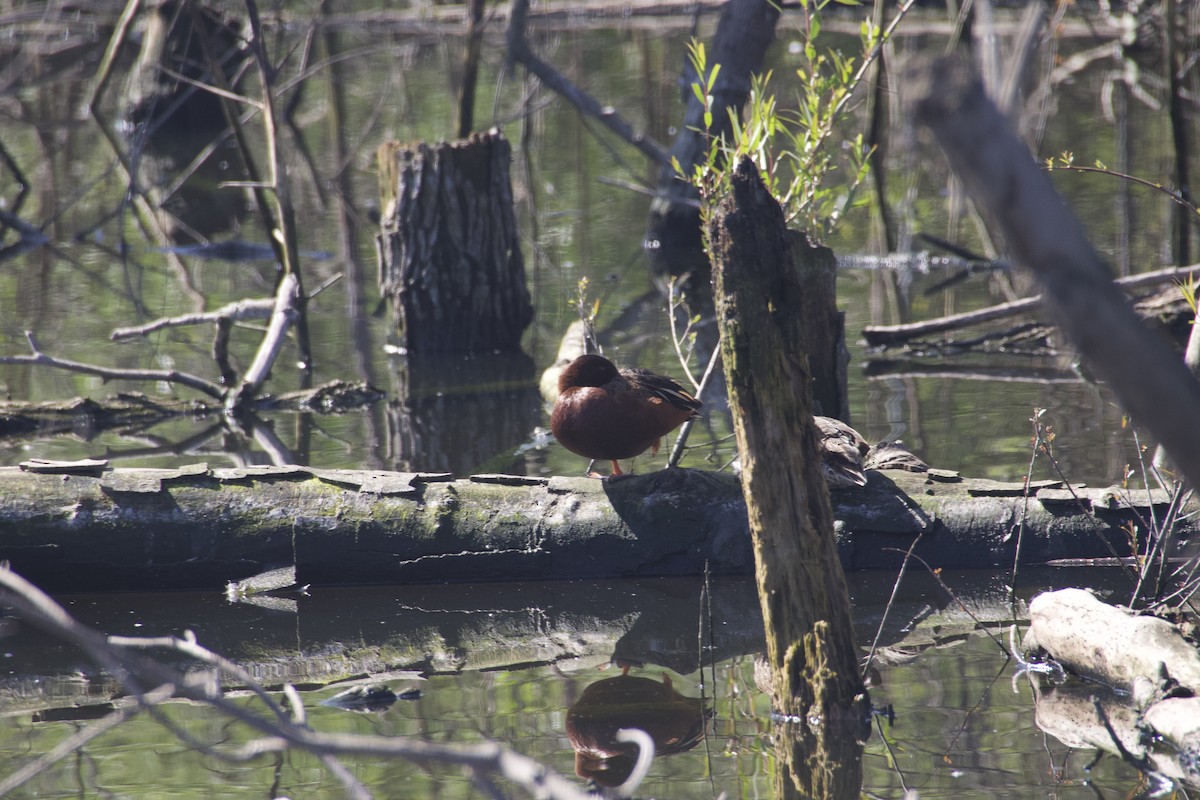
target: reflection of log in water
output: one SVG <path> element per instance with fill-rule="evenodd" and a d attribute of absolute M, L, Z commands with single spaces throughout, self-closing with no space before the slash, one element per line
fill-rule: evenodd
<path fill-rule="evenodd" d="M 637 746 L 629 742 L 618 741 L 618 730 L 631 728 L 645 731 L 654 743 L 656 756 L 662 756 L 685 752 L 695 747 L 704 737 L 706 720 L 712 715 L 701 699 L 686 697 L 675 690 L 669 677 L 663 672 L 661 682 L 649 678 L 623 675 L 598 681 L 588 686 L 568 711 L 566 719 L 567 735 L 576 751 L 576 770 L 578 775 L 607 787 L 617 786 L 627 779 L 637 760 Z"/>
<path fill-rule="evenodd" d="M 535 380 L 533 360 L 521 352 L 473 357 L 439 355 L 435 357 L 407 356 L 392 360 L 393 399 L 388 405 L 388 459 L 393 468 L 404 471 L 440 471 L 469 475 L 487 463 L 490 471 L 524 474 L 523 462 L 516 456 L 491 464 L 492 459 L 509 454 L 528 437 L 541 418 L 541 401 Z"/>

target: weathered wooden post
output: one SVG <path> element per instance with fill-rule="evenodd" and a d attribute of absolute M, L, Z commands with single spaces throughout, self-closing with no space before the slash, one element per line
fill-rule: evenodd
<path fill-rule="evenodd" d="M 501 133 L 496 129 L 461 140 L 436 144 L 387 142 L 377 152 L 383 207 L 381 231 L 377 238 L 380 289 L 390 301 L 400 346 L 406 353 L 518 351 L 521 337 L 533 314 L 517 232 L 509 174 L 511 147 Z"/>
<path fill-rule="evenodd" d="M 869 731 L 866 694 L 859 672 L 846 587 L 834 540 L 831 502 L 822 476 L 812 415 L 812 389 L 800 315 L 808 289 L 793 261 L 794 246 L 778 203 L 771 197 L 750 161 L 742 160 L 732 177 L 732 192 L 720 202 L 710 217 L 708 234 L 721 345 L 730 405 L 743 466 L 742 484 L 754 546 L 758 590 L 765 623 L 775 708 L 792 721 L 779 731 L 780 797 L 857 797 L 861 786 L 861 747 L 855 740 Z"/>

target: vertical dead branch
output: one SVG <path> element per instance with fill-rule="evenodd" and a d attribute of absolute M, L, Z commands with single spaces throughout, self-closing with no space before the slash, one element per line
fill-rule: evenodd
<path fill-rule="evenodd" d="M 468 23 L 466 47 L 463 64 L 463 78 L 459 106 L 459 115 L 458 138 L 468 138 L 474 126 L 473 114 L 478 74 L 482 32 L 481 26 L 484 4 L 484 0 L 468 0 Z"/>
<path fill-rule="evenodd" d="M 861 748 L 855 742 L 868 731 L 866 693 L 859 675 L 847 591 L 834 540 L 832 507 L 822 473 L 811 409 L 813 394 L 797 311 L 808 288 L 792 261 L 794 249 L 779 206 L 767 191 L 752 163 L 743 159 L 734 172 L 731 194 L 714 209 L 708 232 L 723 360 L 743 472 L 742 484 L 753 540 L 759 594 L 767 637 L 774 705 L 791 723 L 779 732 L 780 762 L 786 766 L 778 786 L 780 797 L 854 797 L 861 787 Z"/>
<path fill-rule="evenodd" d="M 277 117 L 273 98 L 274 72 L 267 58 L 256 0 L 245 0 L 252 33 L 251 48 L 261 79 L 264 126 L 271 177 L 269 183 L 275 198 L 278 215 L 278 225 L 271 228 L 271 238 L 281 246 L 283 274 L 296 276 L 298 295 L 297 341 L 305 374 L 310 376 L 313 366 L 305 310 L 306 301 L 299 264 L 299 254 L 294 212 L 289 181 L 279 153 Z"/>
<path fill-rule="evenodd" d="M 1175 0 L 1164 0 L 1162 12 L 1165 19 L 1164 44 L 1164 67 L 1167 72 L 1171 129 L 1174 148 L 1175 187 L 1181 198 L 1188 203 L 1192 202 L 1189 174 L 1189 144 L 1188 115 L 1183 95 L 1182 74 L 1184 69 L 1180 56 L 1180 39 L 1184 34 L 1176 23 L 1179 9 Z M 1194 216 L 1189 209 L 1181 204 L 1176 204 L 1174 218 L 1176 240 L 1175 253 L 1176 263 L 1185 264 L 1190 260 L 1190 243 Z"/>
<path fill-rule="evenodd" d="M 956 59 L 940 59 L 920 75 L 927 83 L 916 106 L 917 119 L 932 130 L 955 172 L 963 181 L 976 203 L 990 212 L 1019 262 L 1034 270 L 1045 287 L 1045 297 L 1059 324 L 1095 372 L 1111 386 L 1127 410 L 1161 442 L 1194 486 L 1200 479 L 1200 429 L 1195 424 L 1196 409 L 1200 407 L 1200 385 L 1167 344 L 1141 324 L 1130 304 L 1112 280 L 1109 270 L 1089 243 L 1080 224 L 980 85 L 966 64 Z"/>

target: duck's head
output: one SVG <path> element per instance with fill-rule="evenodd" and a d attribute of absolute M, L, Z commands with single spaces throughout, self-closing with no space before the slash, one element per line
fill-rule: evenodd
<path fill-rule="evenodd" d="M 602 356 L 594 354 L 585 354 L 572 361 L 561 373 L 558 380 L 558 390 L 560 394 L 571 388 L 580 387 L 598 387 L 606 385 L 618 376 L 618 370 L 612 362 Z"/>

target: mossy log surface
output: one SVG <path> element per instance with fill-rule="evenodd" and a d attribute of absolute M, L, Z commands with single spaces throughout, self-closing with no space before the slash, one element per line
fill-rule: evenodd
<path fill-rule="evenodd" d="M 34 474 L 14 467 L 0 468 L 0 556 L 26 577 L 52 591 L 212 588 L 282 565 L 294 564 L 301 584 L 425 583 L 700 574 L 707 563 L 718 574 L 751 574 L 753 559 L 741 489 L 735 476 L 684 469 L 665 470 L 611 482 L 582 478 L 481 475 L 457 480 L 448 475 L 278 467 L 219 469 L 200 464 L 174 470 L 118 469 L 95 475 Z M 833 493 L 840 556 L 847 569 L 895 568 L 918 533 L 917 553 L 938 567 L 977 567 L 1012 564 L 1022 513 L 1025 517 L 1021 562 L 1038 563 L 1067 558 L 1089 558 L 1128 553 L 1128 535 L 1120 527 L 1148 518 L 1146 493 L 1076 488 L 1080 504 L 1054 482 L 1034 483 L 1027 501 L 1019 485 L 899 472 L 871 472 L 868 487 Z"/>

